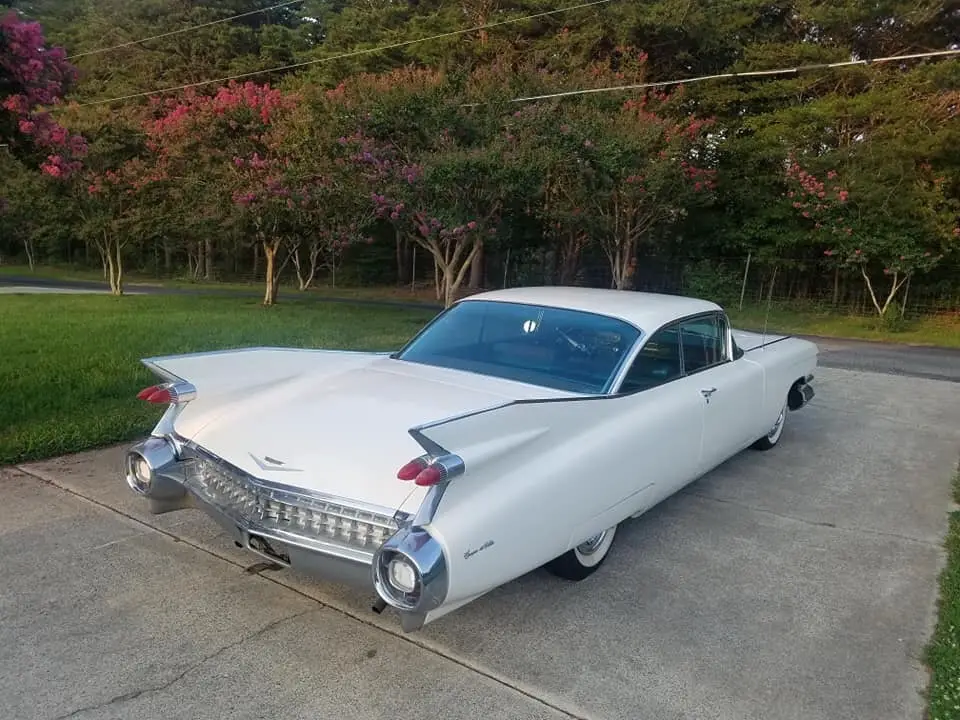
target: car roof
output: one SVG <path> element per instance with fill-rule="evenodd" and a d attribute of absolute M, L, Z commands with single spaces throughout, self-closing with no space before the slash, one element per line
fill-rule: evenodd
<path fill-rule="evenodd" d="M 613 317 L 633 324 L 648 334 L 675 319 L 701 313 L 722 311 L 721 307 L 713 302 L 683 296 L 626 290 L 605 289 L 565 286 L 538 286 L 513 288 L 479 293 L 459 301 L 464 302 L 483 300 L 529 304 L 588 312 Z"/>

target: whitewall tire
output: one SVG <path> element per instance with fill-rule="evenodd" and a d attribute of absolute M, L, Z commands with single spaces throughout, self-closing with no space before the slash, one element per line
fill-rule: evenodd
<path fill-rule="evenodd" d="M 787 402 L 785 401 L 778 417 L 768 434 L 756 441 L 752 447 L 755 449 L 763 451 L 771 449 L 777 445 L 781 438 L 788 410 Z"/>
<path fill-rule="evenodd" d="M 602 564 L 608 555 L 616 534 L 617 526 L 614 526 L 592 537 L 543 566 L 553 574 L 562 578 L 575 581 L 583 580 L 597 570 Z"/>

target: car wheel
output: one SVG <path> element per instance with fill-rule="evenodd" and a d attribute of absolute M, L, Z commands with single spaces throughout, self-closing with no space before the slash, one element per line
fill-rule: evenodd
<path fill-rule="evenodd" d="M 564 579 L 576 581 L 583 580 L 599 568 L 607 556 L 614 540 L 617 526 L 614 526 L 597 534 L 545 565 L 546 569 L 553 574 Z"/>
<path fill-rule="evenodd" d="M 763 451 L 771 449 L 777 445 L 781 437 L 787 412 L 787 403 L 785 402 L 773 427 L 766 435 L 755 442 L 752 447 L 755 449 Z"/>

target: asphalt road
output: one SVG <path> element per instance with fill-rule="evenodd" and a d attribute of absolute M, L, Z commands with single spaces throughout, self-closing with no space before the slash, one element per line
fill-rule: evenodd
<path fill-rule="evenodd" d="M 820 364 L 825 367 L 882 373 L 954 382 L 960 382 L 960 349 L 924 347 L 808 336 L 821 348 Z M 0 293 L 6 290 L 53 292 L 59 291 L 78 292 L 101 292 L 106 290 L 106 284 L 87 281 L 48 280 L 17 276 L 0 276 Z M 178 288 L 139 285 L 131 287 L 131 291 L 140 294 L 162 294 L 189 295 L 206 294 L 242 297 L 260 296 L 260 292 L 229 290 Z M 316 301 L 382 306 L 409 307 L 417 309 L 441 309 L 430 305 L 397 301 L 315 297 Z"/>
<path fill-rule="evenodd" d="M 955 384 L 822 367 L 813 404 L 789 416 L 780 445 L 766 454 L 747 450 L 639 519 L 624 523 L 605 566 L 583 583 L 567 583 L 537 570 L 411 635 L 402 634 L 394 615 L 370 612 L 371 597 L 282 571 L 264 570 L 258 559 L 240 551 L 198 510 L 151 517 L 120 479 L 123 447 L 0 470 L 5 512 L 0 528 L 0 715 L 21 720 L 327 718 L 374 720 L 406 717 L 627 720 L 921 720 L 926 675 L 919 659 L 934 623 L 937 578 L 960 439 L 960 413 Z"/>

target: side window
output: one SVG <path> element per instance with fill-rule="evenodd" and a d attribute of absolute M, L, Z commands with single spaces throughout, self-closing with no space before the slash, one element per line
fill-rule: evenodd
<path fill-rule="evenodd" d="M 638 353 L 625 377 L 620 389 L 620 393 L 630 393 L 645 390 L 673 380 L 682 375 L 679 333 L 677 324 L 662 329 L 652 336 Z"/>
<path fill-rule="evenodd" d="M 686 321 L 680 324 L 680 331 L 683 353 L 683 364 L 685 373 L 689 374 L 723 362 L 727 359 L 726 346 L 726 322 L 722 315 L 715 314 Z"/>

